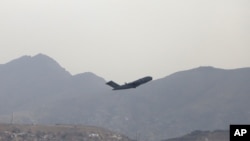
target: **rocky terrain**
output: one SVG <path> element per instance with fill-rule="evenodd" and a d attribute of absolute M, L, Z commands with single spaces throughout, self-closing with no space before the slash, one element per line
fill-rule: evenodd
<path fill-rule="evenodd" d="M 92 126 L 67 125 L 29 125 L 7 124 L 0 124 L 0 141 L 133 141 L 128 138 L 120 134 L 104 129 Z"/>
<path fill-rule="evenodd" d="M 163 141 L 229 141 L 229 131 L 223 130 L 217 130 L 215 131 L 194 131 L 189 134 L 185 135 L 181 137 L 174 138 L 165 140 Z"/>

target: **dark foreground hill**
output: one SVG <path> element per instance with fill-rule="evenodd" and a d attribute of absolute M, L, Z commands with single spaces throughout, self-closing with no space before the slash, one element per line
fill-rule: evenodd
<path fill-rule="evenodd" d="M 195 131 L 189 134 L 185 135 L 181 137 L 175 138 L 164 140 L 165 141 L 229 141 L 229 131 L 223 130 L 217 130 L 215 131 Z"/>
<path fill-rule="evenodd" d="M 54 141 L 133 141 L 128 138 L 120 134 L 112 132 L 108 130 L 96 127 L 91 126 L 69 125 L 28 125 L 8 124 L 0 124 L 0 141 Z"/>
<path fill-rule="evenodd" d="M 104 79 L 92 73 L 84 73 L 76 75 L 71 75 L 55 61 L 46 55 L 39 54 L 33 57 L 27 56 L 22 57 L 5 64 L 0 65 L 0 122 L 11 123 L 42 124 L 71 124 L 92 125 L 109 129 L 125 134 L 134 139 L 138 137 L 142 140 L 155 141 L 180 136 L 191 132 L 195 130 L 207 130 L 228 129 L 230 124 L 250 124 L 250 111 L 249 107 L 250 91 L 250 68 L 244 68 L 228 70 L 220 69 L 212 67 L 200 67 L 189 70 L 177 72 L 164 78 L 153 81 L 134 89 L 119 91 L 112 91 L 110 87 L 106 86 Z"/>

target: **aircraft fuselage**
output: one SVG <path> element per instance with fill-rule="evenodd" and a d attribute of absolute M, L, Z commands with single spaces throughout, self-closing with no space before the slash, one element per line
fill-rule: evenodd
<path fill-rule="evenodd" d="M 119 90 L 126 89 L 135 88 L 139 86 L 152 80 L 152 77 L 151 76 L 147 76 L 147 77 L 142 78 L 132 82 L 126 83 L 123 85 L 119 85 L 112 81 L 107 82 L 106 84 L 114 88 L 112 89 L 114 90 Z"/>

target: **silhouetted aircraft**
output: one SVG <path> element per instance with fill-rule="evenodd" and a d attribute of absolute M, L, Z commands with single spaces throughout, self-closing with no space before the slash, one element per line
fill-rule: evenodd
<path fill-rule="evenodd" d="M 120 85 L 112 81 L 107 82 L 106 84 L 114 88 L 112 89 L 115 90 L 119 90 L 126 89 L 135 88 L 139 86 L 152 80 L 152 77 L 151 76 L 147 76 L 147 77 L 142 78 L 135 81 L 128 83 L 123 84 L 125 85 Z"/>

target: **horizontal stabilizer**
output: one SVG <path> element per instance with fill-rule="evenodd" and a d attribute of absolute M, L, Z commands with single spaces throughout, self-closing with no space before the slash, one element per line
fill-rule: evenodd
<path fill-rule="evenodd" d="M 112 81 L 110 81 L 106 83 L 108 85 L 114 88 L 114 89 L 119 87 L 121 86 L 116 83 Z"/>

